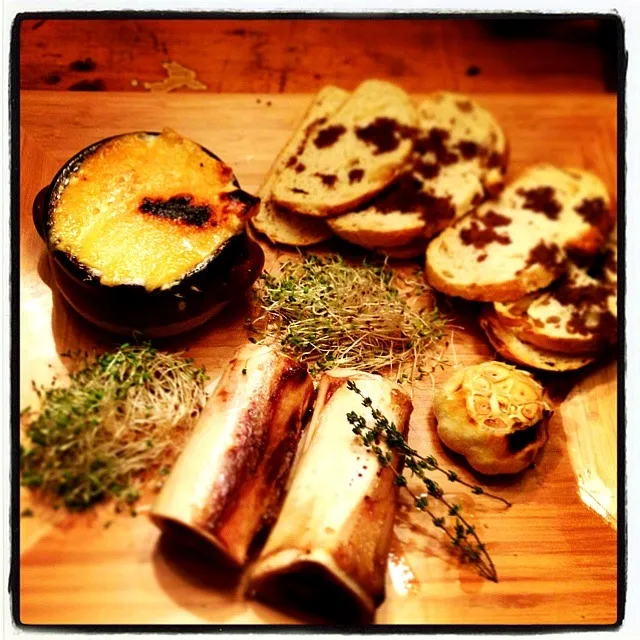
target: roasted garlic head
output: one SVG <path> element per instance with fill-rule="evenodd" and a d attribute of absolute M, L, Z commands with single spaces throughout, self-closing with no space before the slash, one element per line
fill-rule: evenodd
<path fill-rule="evenodd" d="M 434 402 L 434 410 L 437 420 L 438 435 L 447 447 L 465 456 L 472 467 L 481 473 L 490 474 L 517 473 L 531 464 L 548 439 L 547 424 L 553 412 L 542 387 L 531 374 L 501 362 L 491 361 L 461 369 L 453 374 L 436 395 Z"/>

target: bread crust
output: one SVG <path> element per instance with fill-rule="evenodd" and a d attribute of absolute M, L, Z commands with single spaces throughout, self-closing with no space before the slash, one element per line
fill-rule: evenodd
<path fill-rule="evenodd" d="M 288 141 L 276 158 L 260 191 L 261 203 L 257 213 L 251 220 L 251 225 L 273 243 L 294 246 L 310 246 L 326 240 L 334 235 L 324 220 L 299 215 L 276 204 L 271 197 L 272 190 L 279 174 L 285 168 L 287 161 L 306 135 L 316 129 L 321 125 L 313 126 L 313 123 L 336 112 L 350 95 L 347 91 L 331 85 L 325 87 L 317 94 Z"/>
<path fill-rule="evenodd" d="M 408 95 L 400 88 L 390 83 L 377 80 L 370 80 L 362 83 L 335 113 L 326 119 L 312 140 L 307 139 L 290 159 L 274 184 L 272 197 L 276 203 L 304 215 L 326 217 L 352 210 L 386 187 L 402 169 L 411 151 L 412 143 L 407 131 L 416 124 L 416 111 Z M 358 180 L 353 179 L 352 171 L 363 171 Z"/>
<path fill-rule="evenodd" d="M 559 169 L 550 165 L 535 165 L 527 170 L 505 189 L 498 200 L 487 202 L 440 234 L 428 247 L 426 275 L 431 285 L 447 294 L 478 301 L 503 301 L 516 300 L 531 292 L 548 286 L 566 270 L 567 251 L 579 246 L 582 253 L 594 248 L 583 240 L 587 237 L 600 238 L 598 225 L 609 225 L 609 197 L 600 179 L 585 171 Z"/>
<path fill-rule="evenodd" d="M 335 234 L 347 241 L 370 250 L 398 248 L 411 243 L 423 236 L 425 225 L 423 218 L 419 213 L 408 212 L 380 213 L 371 208 L 360 212 L 348 213 L 328 220 L 328 225 Z"/>
<path fill-rule="evenodd" d="M 571 355 L 561 354 L 540 348 L 522 341 L 510 329 L 502 324 L 492 308 L 488 306 L 482 312 L 479 322 L 489 341 L 499 354 L 507 360 L 528 367 L 548 371 L 568 371 L 580 369 L 592 363 L 595 359 L 595 355 Z"/>

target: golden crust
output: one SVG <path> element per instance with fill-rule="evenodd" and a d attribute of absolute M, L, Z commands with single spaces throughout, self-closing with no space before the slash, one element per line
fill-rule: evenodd
<path fill-rule="evenodd" d="M 504 326 L 491 308 L 487 307 L 482 313 L 480 320 L 480 325 L 493 347 L 506 359 L 514 363 L 537 369 L 549 371 L 569 371 L 579 369 L 588 365 L 595 360 L 595 356 L 586 354 L 578 355 L 567 355 L 543 349 L 527 343 L 519 339 L 509 327 Z"/>
<path fill-rule="evenodd" d="M 454 373 L 435 396 L 434 403 L 438 435 L 447 447 L 465 456 L 472 467 L 481 473 L 489 475 L 518 473 L 528 467 L 535 459 L 548 439 L 548 422 L 553 412 L 545 396 L 543 387 L 528 373 L 501 362 L 492 361 L 464 368 Z"/>
<path fill-rule="evenodd" d="M 271 192 L 278 177 L 285 167 L 289 159 L 310 133 L 319 127 L 318 121 L 335 113 L 350 95 L 347 91 L 334 86 L 326 86 L 316 96 L 295 131 L 274 162 L 261 189 L 262 201 L 257 213 L 251 220 L 252 226 L 259 232 L 263 234 L 273 243 L 294 246 L 309 246 L 331 238 L 334 234 L 325 221 L 316 217 L 304 216 L 279 206 L 271 200 Z"/>
<path fill-rule="evenodd" d="M 336 235 L 349 242 L 372 250 L 385 249 L 383 250 L 401 248 L 423 237 L 425 228 L 424 220 L 420 214 L 407 212 L 382 213 L 375 210 L 375 205 L 364 211 L 349 213 L 327 220 L 328 225 Z"/>
<path fill-rule="evenodd" d="M 170 285 L 213 256 L 226 241 L 243 231 L 245 220 L 258 200 L 238 188 L 231 168 L 207 153 L 198 145 L 167 129 L 157 136 L 140 133 L 123 135 L 106 142 L 80 164 L 60 193 L 52 218 L 50 241 L 54 247 L 72 255 L 99 277 L 104 285 L 141 284 L 150 290 Z"/>

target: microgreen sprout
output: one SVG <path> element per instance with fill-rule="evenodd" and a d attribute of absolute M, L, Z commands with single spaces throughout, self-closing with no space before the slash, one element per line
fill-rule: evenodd
<path fill-rule="evenodd" d="M 69 510 L 82 510 L 105 498 L 115 498 L 118 504 L 132 505 L 139 497 L 141 488 L 158 472 L 163 475 L 175 458 L 204 406 L 206 375 L 204 369 L 195 367 L 192 360 L 178 355 L 159 352 L 148 344 L 138 345 L 125 344 L 116 350 L 93 358 L 79 352 L 67 354 L 76 367 L 67 386 L 35 387 L 41 405 L 37 414 L 27 415 L 26 435 L 29 442 L 21 446 L 20 459 L 21 484 L 39 491 L 55 501 L 59 499 Z"/>
<path fill-rule="evenodd" d="M 444 368 L 446 362 L 432 348 L 445 335 L 446 319 L 441 316 L 423 277 L 403 277 L 383 263 L 375 264 L 366 261 L 351 265 L 340 256 L 333 254 L 321 257 L 309 253 L 297 260 L 290 260 L 283 263 L 277 276 L 264 273 L 254 288 L 256 310 L 247 323 L 252 334 L 251 341 L 272 344 L 308 363 L 312 374 L 337 367 L 354 368 L 369 372 L 384 372 L 401 382 L 418 379 L 430 374 L 438 366 Z"/>

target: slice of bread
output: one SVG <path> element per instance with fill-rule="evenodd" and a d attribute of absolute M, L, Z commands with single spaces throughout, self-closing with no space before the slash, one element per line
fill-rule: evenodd
<path fill-rule="evenodd" d="M 584 171 L 558 169 L 551 165 L 542 164 L 531 167 L 505 189 L 497 200 L 487 202 L 448 228 L 428 246 L 426 260 L 427 279 L 434 288 L 450 295 L 478 301 L 505 301 L 518 300 L 533 291 L 546 287 L 566 270 L 566 251 L 592 255 L 598 251 L 613 223 L 607 190 L 598 178 Z"/>
<path fill-rule="evenodd" d="M 420 238 L 401 247 L 379 248 L 377 252 L 392 259 L 402 260 L 414 258 L 424 255 L 426 247 L 426 241 Z"/>
<path fill-rule="evenodd" d="M 610 300 L 616 296 L 615 288 L 605 281 L 594 278 L 585 270 L 570 264 L 567 274 L 543 292 L 531 295 L 512 303 L 494 303 L 494 310 L 501 323 L 510 328 L 519 339 L 544 349 L 567 354 L 593 353 L 602 350 L 606 345 L 615 343 L 617 335 L 617 313 L 615 302 Z"/>
<path fill-rule="evenodd" d="M 270 197 L 278 176 L 286 166 L 288 161 L 300 146 L 306 144 L 307 139 L 331 116 L 342 106 L 349 96 L 349 92 L 334 86 L 326 86 L 316 95 L 311 105 L 289 140 L 276 159 L 260 191 L 261 203 L 257 213 L 250 221 L 255 229 L 266 236 L 273 243 L 297 246 L 308 246 L 324 241 L 334 235 L 324 220 L 300 215 L 278 206 Z"/>
<path fill-rule="evenodd" d="M 398 87 L 385 81 L 372 80 L 362 83 L 334 114 L 326 118 L 321 127 L 313 131 L 288 158 L 274 185 L 272 195 L 277 204 L 303 214 L 324 217 L 338 214 L 353 209 L 386 187 L 404 167 L 412 148 L 411 133 L 416 123 L 416 111 L 408 95 Z"/>
<path fill-rule="evenodd" d="M 578 355 L 566 355 L 543 349 L 522 341 L 509 328 L 502 324 L 493 309 L 489 306 L 482 313 L 480 320 L 480 325 L 484 331 L 489 341 L 499 354 L 507 360 L 518 364 L 537 369 L 549 371 L 569 371 L 579 369 L 589 364 L 595 360 L 595 356 L 586 354 Z"/>
<path fill-rule="evenodd" d="M 461 189 L 469 193 L 464 200 L 473 201 L 476 191 L 470 176 L 463 175 L 467 170 L 475 173 L 485 190 L 492 194 L 498 193 L 504 185 L 504 176 L 508 162 L 508 146 L 506 137 L 502 129 L 492 114 L 466 95 L 447 92 L 437 92 L 428 97 L 418 108 L 421 131 L 429 133 L 435 129 L 448 133 L 448 137 L 444 141 L 447 149 L 462 156 L 462 161 L 456 164 L 463 166 L 460 183 L 452 186 L 448 191 L 457 191 Z M 449 166 L 439 156 L 438 162 L 441 167 Z M 452 177 L 457 174 L 454 170 Z"/>
<path fill-rule="evenodd" d="M 440 92 L 432 95 L 418 107 L 418 127 L 414 134 L 414 145 L 409 168 L 387 188 L 359 210 L 331 218 L 328 222 L 333 231 L 345 240 L 369 249 L 384 249 L 398 247 L 421 238 L 430 238 L 485 199 L 487 193 L 495 193 L 501 189 L 507 160 L 507 147 L 504 133 L 490 113 L 466 96 L 459 94 Z"/>

